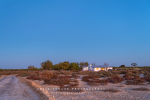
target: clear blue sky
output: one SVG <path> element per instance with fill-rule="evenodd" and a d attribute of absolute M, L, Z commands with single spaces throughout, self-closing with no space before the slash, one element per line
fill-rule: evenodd
<path fill-rule="evenodd" d="M 130 66 L 131 62 L 135 62 L 140 66 L 150 65 L 150 0 L 0 0 L 0 68 L 11 68 L 9 69 L 18 68 L 26 68 L 30 65 L 34 65 L 34 66 L 39 68 L 41 63 L 47 60 L 51 60 L 54 64 L 65 61 L 74 62 L 88 61 L 90 63 L 102 64 L 106 62 L 110 65 L 115 66 L 119 66 L 124 63 L 126 66 Z"/>

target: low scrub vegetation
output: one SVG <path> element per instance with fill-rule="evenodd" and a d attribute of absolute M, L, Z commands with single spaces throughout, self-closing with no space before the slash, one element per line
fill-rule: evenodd
<path fill-rule="evenodd" d="M 140 85 L 145 82 L 145 80 L 141 78 L 137 79 L 131 80 L 127 80 L 126 82 L 126 85 Z"/>
<path fill-rule="evenodd" d="M 147 73 L 144 78 L 145 80 L 149 82 L 150 85 L 150 73 Z"/>
<path fill-rule="evenodd" d="M 110 83 L 111 82 L 117 84 L 115 83 L 120 83 L 124 81 L 124 79 L 120 76 L 116 75 L 109 78 Z"/>
<path fill-rule="evenodd" d="M 133 88 L 130 90 L 139 91 L 149 91 L 149 89 L 144 87 L 139 87 L 141 88 Z"/>
<path fill-rule="evenodd" d="M 121 91 L 114 89 L 106 89 L 102 91 L 106 92 L 117 93 Z"/>
<path fill-rule="evenodd" d="M 69 84 L 65 86 L 64 84 L 64 86 L 60 86 L 60 90 L 57 91 L 68 92 L 82 92 L 83 90 L 77 86 L 79 85 L 79 84 L 77 80 L 71 80 Z"/>
<path fill-rule="evenodd" d="M 59 78 L 51 79 L 46 78 L 48 79 L 44 79 L 45 84 L 55 85 L 60 86 L 68 85 L 70 83 L 71 79 L 67 77 L 57 77 Z"/>
<path fill-rule="evenodd" d="M 90 82 L 90 80 L 95 80 L 93 79 L 99 78 L 99 76 L 93 75 L 87 75 L 89 76 L 85 76 L 81 79 L 83 80 L 81 81 Z"/>
<path fill-rule="evenodd" d="M 36 72 L 33 74 L 27 77 L 27 79 L 38 80 L 43 80 L 44 82 L 44 84 L 52 85 L 56 85 L 60 87 L 60 90 L 58 91 L 62 91 L 77 92 L 81 92 L 81 89 L 77 90 L 72 90 L 72 88 L 77 88 L 78 86 L 78 81 L 74 79 L 76 78 L 79 77 L 75 75 L 77 74 L 70 76 L 72 75 L 68 76 L 70 75 L 58 75 L 57 73 L 48 71 L 44 71 L 42 72 Z M 64 90 L 65 88 L 70 89 L 68 90 Z"/>
<path fill-rule="evenodd" d="M 124 80 L 132 80 L 132 75 L 126 74 L 122 77 L 126 79 Z"/>
<path fill-rule="evenodd" d="M 76 79 L 81 77 L 75 73 L 72 73 L 72 78 L 75 78 Z"/>
<path fill-rule="evenodd" d="M 27 79 L 38 80 L 40 80 L 40 77 L 36 75 L 30 75 L 32 76 L 28 76 Z"/>
<path fill-rule="evenodd" d="M 100 79 L 102 80 L 96 78 L 99 78 L 99 76 L 93 75 L 87 75 L 89 76 L 84 76 L 82 79 L 82 81 L 87 82 L 88 85 L 94 85 L 92 86 L 99 85 L 105 85 L 110 81 L 107 79 Z"/>

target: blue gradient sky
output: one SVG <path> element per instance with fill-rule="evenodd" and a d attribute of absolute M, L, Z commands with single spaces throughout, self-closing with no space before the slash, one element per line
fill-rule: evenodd
<path fill-rule="evenodd" d="M 110 65 L 115 66 L 119 66 L 124 63 L 126 66 L 130 66 L 131 62 L 135 62 L 140 66 L 150 65 L 150 0 L 0 0 L 0 68 L 8 68 L 12 69 L 15 68 L 26 68 L 30 65 L 34 65 L 36 67 L 40 68 L 40 63 L 47 60 L 51 60 L 55 64 L 63 61 L 76 62 L 87 61 L 90 63 L 102 64 L 106 62 Z"/>

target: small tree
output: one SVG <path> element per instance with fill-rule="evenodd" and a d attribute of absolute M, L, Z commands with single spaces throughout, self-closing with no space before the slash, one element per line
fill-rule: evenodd
<path fill-rule="evenodd" d="M 75 63 L 70 63 L 69 65 L 69 69 L 72 70 L 76 71 L 80 69 L 80 67 Z"/>
<path fill-rule="evenodd" d="M 136 67 L 137 65 L 137 63 L 132 63 L 131 66 Z"/>
<path fill-rule="evenodd" d="M 80 68 L 82 71 L 82 67 L 83 67 L 85 63 L 84 62 L 80 62 Z"/>
<path fill-rule="evenodd" d="M 85 63 L 84 62 L 80 62 L 80 67 L 83 67 Z"/>
<path fill-rule="evenodd" d="M 30 65 L 29 67 L 28 65 L 28 69 L 31 70 L 37 70 L 39 69 L 35 67 Z"/>
<path fill-rule="evenodd" d="M 33 69 L 34 67 L 35 66 L 30 66 L 32 65 L 28 66 L 28 69 Z"/>
<path fill-rule="evenodd" d="M 41 64 L 42 68 L 48 70 L 52 69 L 53 65 L 53 63 L 49 60 L 45 61 L 47 62 L 42 62 Z"/>
<path fill-rule="evenodd" d="M 89 63 L 87 62 L 84 63 L 85 66 L 89 66 Z"/>
<path fill-rule="evenodd" d="M 125 68 L 125 65 L 121 65 L 120 67 Z"/>
<path fill-rule="evenodd" d="M 60 70 L 61 69 L 59 64 L 54 64 L 56 65 L 53 65 L 52 69 L 55 70 Z"/>

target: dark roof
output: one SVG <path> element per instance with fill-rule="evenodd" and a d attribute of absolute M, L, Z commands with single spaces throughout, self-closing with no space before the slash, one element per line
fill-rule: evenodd
<path fill-rule="evenodd" d="M 90 67 L 97 68 L 99 68 L 97 67 L 102 68 L 108 67 L 110 66 L 102 65 L 94 65 Z"/>

